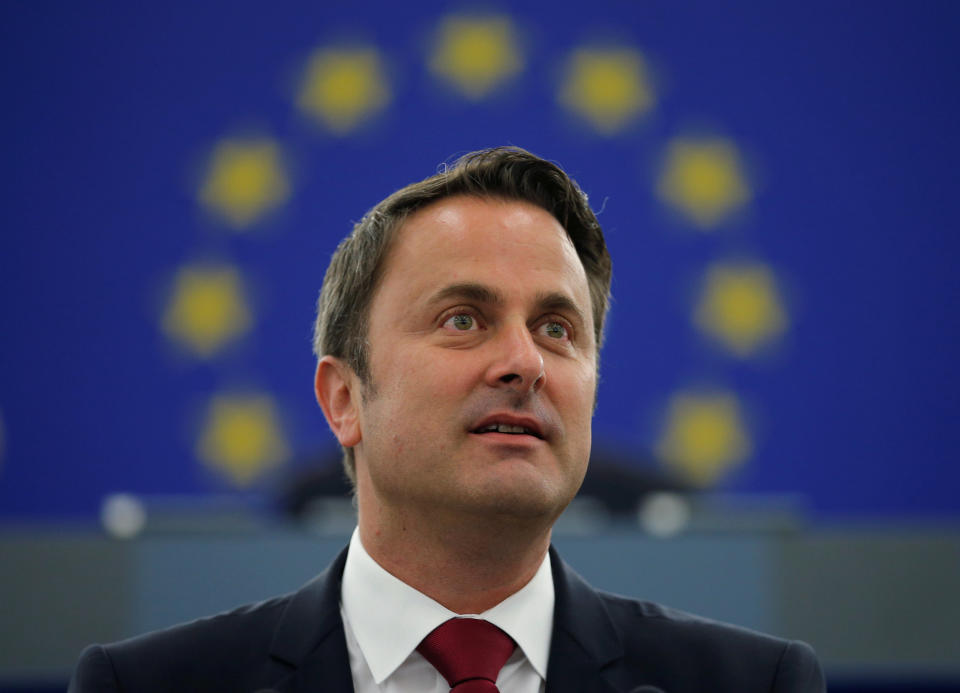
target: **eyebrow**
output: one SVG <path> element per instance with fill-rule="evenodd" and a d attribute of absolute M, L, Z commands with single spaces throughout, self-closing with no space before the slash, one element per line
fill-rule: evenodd
<path fill-rule="evenodd" d="M 448 285 L 433 295 L 428 302 L 432 304 L 451 299 L 462 299 L 479 303 L 501 305 L 505 303 L 505 298 L 500 291 L 482 284 L 466 282 Z"/>
<path fill-rule="evenodd" d="M 479 283 L 464 282 L 449 285 L 441 289 L 430 298 L 429 303 L 433 304 L 452 299 L 460 299 L 483 304 L 499 306 L 504 304 L 506 300 L 502 292 L 495 288 Z M 586 316 L 568 295 L 558 292 L 539 292 L 534 299 L 539 310 L 572 314 L 580 324 L 586 325 Z"/>
<path fill-rule="evenodd" d="M 585 326 L 587 323 L 585 315 L 569 296 L 558 292 L 549 292 L 547 293 L 538 293 L 536 299 L 537 304 L 540 309 L 555 312 L 572 314 L 580 324 Z"/>

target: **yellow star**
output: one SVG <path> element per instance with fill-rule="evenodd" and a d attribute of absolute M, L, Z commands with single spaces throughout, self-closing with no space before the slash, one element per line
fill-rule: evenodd
<path fill-rule="evenodd" d="M 664 461 L 693 483 L 702 486 L 709 486 L 718 480 L 728 470 L 744 461 L 751 454 L 751 445 L 745 429 L 737 400 L 732 394 L 678 394 L 673 397 L 668 408 L 667 423 L 657 450 Z"/>
<path fill-rule="evenodd" d="M 780 300 L 772 272 L 763 265 L 718 265 L 710 268 L 705 279 L 704 289 L 694 314 L 694 321 L 698 328 L 718 340 L 735 355 L 743 358 L 753 354 L 762 346 L 780 335 L 786 330 L 788 321 Z"/>
<path fill-rule="evenodd" d="M 448 81 L 468 98 L 479 101 L 522 69 L 523 63 L 514 28 L 509 18 L 505 16 L 482 16 L 455 15 L 445 18 L 439 28 L 429 67 L 438 76 Z"/>
<path fill-rule="evenodd" d="M 227 139 L 217 145 L 211 157 L 207 174 L 200 193 L 200 200 L 209 209 L 239 231 L 245 229 L 261 218 L 264 213 L 284 203 L 288 198 L 290 193 L 288 180 L 284 170 L 278 145 L 269 139 L 257 138 L 253 139 Z"/>
<path fill-rule="evenodd" d="M 751 192 L 743 174 L 739 155 L 736 147 L 731 141 L 721 138 L 690 139 L 677 137 L 668 146 L 665 166 L 658 182 L 657 191 L 662 200 L 676 208 L 703 230 L 710 230 L 732 212 L 751 200 Z"/>
<path fill-rule="evenodd" d="M 213 469 L 225 475 L 236 486 L 247 486 L 267 470 L 280 464 L 288 456 L 288 448 L 280 429 L 275 405 L 269 396 L 259 395 L 233 396 L 219 395 L 213 397 L 208 409 L 204 426 L 197 448 L 197 456 Z"/>
<path fill-rule="evenodd" d="M 366 119 L 389 103 L 390 93 L 381 59 L 377 51 L 371 47 L 354 47 L 335 49 L 319 49 L 309 58 L 297 100 L 298 107 L 334 134 L 345 135 L 354 130 Z"/>
<path fill-rule="evenodd" d="M 195 266 L 181 269 L 175 278 L 172 293 L 163 318 L 162 327 L 168 337 L 180 343 L 200 357 L 211 357 L 230 341 L 245 333 L 251 326 L 252 320 L 243 295 L 241 280 L 236 270 L 226 266 Z"/>
<path fill-rule="evenodd" d="M 650 81 L 646 63 L 640 52 L 632 49 L 599 48 L 595 49 L 580 49 L 574 52 L 569 60 L 563 85 L 559 97 L 561 103 L 578 115 L 586 119 L 596 130 L 605 135 L 614 135 L 636 117 L 648 112 L 655 104 L 656 98 Z"/>

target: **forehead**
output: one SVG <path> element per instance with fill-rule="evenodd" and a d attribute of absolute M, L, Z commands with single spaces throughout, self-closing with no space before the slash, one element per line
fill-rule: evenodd
<path fill-rule="evenodd" d="M 549 212 L 529 202 L 467 196 L 454 196 L 434 203 L 414 213 L 397 229 L 384 265 L 380 281 L 381 288 L 393 289 L 398 282 L 408 289 L 418 286 L 424 288 L 448 281 L 504 282 L 516 287 L 537 285 L 537 289 L 568 293 L 573 300 L 590 302 L 585 270 L 566 231 Z"/>

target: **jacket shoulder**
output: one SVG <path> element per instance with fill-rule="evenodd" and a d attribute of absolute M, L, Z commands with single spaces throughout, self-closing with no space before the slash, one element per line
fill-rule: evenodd
<path fill-rule="evenodd" d="M 648 629 L 666 630 L 680 637 L 696 639 L 730 641 L 736 644 L 771 644 L 784 641 L 778 638 L 743 627 L 711 619 L 653 602 L 635 599 L 598 590 L 597 594 L 604 604 L 613 622 L 622 628 L 622 634 L 629 637 L 631 633 Z"/>
<path fill-rule="evenodd" d="M 175 690 L 186 691 L 237 691 L 241 682 L 248 687 L 251 680 L 271 680 L 284 665 L 270 656 L 272 640 L 278 624 L 292 597 L 288 594 L 253 604 L 106 645 L 91 645 L 82 653 L 70 685 L 69 693 L 84 693 L 88 691 L 132 690 L 146 692 Z"/>
<path fill-rule="evenodd" d="M 661 682 L 670 690 L 724 690 L 716 687 L 719 681 L 732 681 L 741 690 L 761 690 L 779 693 L 825 691 L 823 675 L 813 649 L 804 642 L 787 640 L 742 627 L 706 618 L 651 602 L 632 599 L 604 592 L 598 592 L 613 625 L 620 635 L 625 663 L 643 668 L 656 661 L 660 670 L 669 671 L 674 680 Z"/>
<path fill-rule="evenodd" d="M 228 693 L 274 688 L 307 662 L 312 664 L 333 662 L 324 671 L 326 675 L 341 679 L 350 675 L 339 607 L 340 583 L 347 552 L 345 548 L 325 570 L 294 592 L 222 613 L 108 645 L 90 647 L 83 653 L 71 683 L 70 693 L 117 690 L 141 693 Z"/>

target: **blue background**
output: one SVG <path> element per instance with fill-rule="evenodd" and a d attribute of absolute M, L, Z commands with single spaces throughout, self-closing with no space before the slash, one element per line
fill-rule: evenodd
<path fill-rule="evenodd" d="M 267 478 L 242 493 L 196 462 L 196 413 L 212 393 L 246 387 L 268 392 L 278 400 L 289 445 L 298 454 L 333 444 L 311 390 L 314 363 L 309 342 L 314 303 L 330 253 L 364 211 L 395 188 L 433 173 L 440 162 L 475 148 L 514 143 L 557 161 L 579 181 L 599 208 L 614 260 L 614 295 L 594 437 L 646 454 L 655 445 L 661 413 L 672 392 L 704 383 L 736 392 L 751 412 L 753 456 L 719 482 L 724 491 L 804 494 L 813 516 L 956 516 L 960 511 L 957 336 L 958 332 L 958 88 L 960 6 L 950 2 L 842 2 L 721 4 L 604 1 L 484 6 L 510 17 L 525 39 L 525 68 L 492 98 L 473 103 L 440 86 L 425 66 L 425 38 L 457 4 L 319 3 L 273 7 L 251 2 L 151 6 L 5 3 L 0 8 L 0 61 L 3 221 L 0 230 L 0 411 L 4 432 L 0 466 L 0 518 L 95 517 L 103 494 L 119 491 L 197 495 L 239 493 L 253 501 L 272 487 Z M 761 359 L 736 360 L 714 346 L 691 325 L 692 296 L 707 265 L 737 256 L 760 260 L 777 272 L 790 318 L 789 330 Z M 755 199 L 735 218 L 710 235 L 693 230 L 656 199 L 657 162 L 671 137 L 704 130 L 732 139 L 748 163 Z M 192 359 L 171 345 L 160 328 L 165 288 L 182 265 L 207 258 L 236 264 L 253 287 L 255 329 L 212 361 Z M 654 70 L 657 105 L 650 114 L 612 137 L 599 136 L 558 106 L 556 74 L 571 50 L 598 37 L 641 50 Z M 217 141 L 249 130 L 275 137 L 290 157 L 294 192 L 285 206 L 246 235 L 231 233 L 197 203 L 200 172 Z M 393 98 L 380 115 L 347 137 L 312 127 L 294 107 L 296 76 L 313 49 L 348 37 L 374 44 L 389 61 Z"/>

